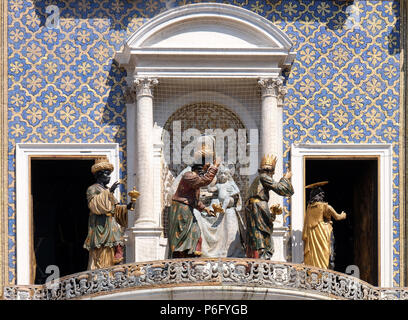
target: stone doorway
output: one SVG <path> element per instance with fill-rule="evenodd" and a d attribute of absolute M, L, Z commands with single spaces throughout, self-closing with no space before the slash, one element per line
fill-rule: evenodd
<path fill-rule="evenodd" d="M 89 168 L 94 164 L 94 159 L 66 159 L 56 160 L 33 158 L 31 162 L 31 192 L 33 228 L 33 244 L 35 267 L 35 284 L 44 284 L 47 278 L 51 275 L 48 266 L 56 266 L 61 277 L 67 275 L 85 271 L 88 263 L 88 253 L 82 246 L 87 234 L 89 212 L 86 199 L 86 189 L 95 182 Z"/>
<path fill-rule="evenodd" d="M 348 158 L 338 159 L 306 158 L 305 171 L 305 185 L 320 181 L 330 181 L 323 188 L 327 197 L 326 201 L 339 213 L 344 210 L 347 214 L 347 218 L 339 222 L 332 219 L 335 242 L 335 265 L 334 270 L 344 273 L 356 266 L 358 267 L 360 279 L 376 286 L 378 285 L 378 267 L 379 263 L 378 256 L 378 220 L 379 216 L 378 211 L 378 159 L 373 158 L 353 160 Z M 309 199 L 309 193 L 306 189 L 306 204 Z"/>

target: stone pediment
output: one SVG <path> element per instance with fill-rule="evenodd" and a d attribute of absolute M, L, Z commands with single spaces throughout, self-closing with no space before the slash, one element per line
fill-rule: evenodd
<path fill-rule="evenodd" d="M 212 48 L 225 49 L 240 49 L 269 48 L 279 48 L 279 43 L 274 39 L 258 32 L 250 26 L 246 26 L 236 22 L 214 17 L 203 18 L 203 16 L 180 23 L 182 24 L 174 23 L 163 30 L 152 35 L 152 37 L 141 44 L 141 47 L 162 48 L 175 48 L 208 49 Z"/>
<path fill-rule="evenodd" d="M 281 69 L 289 66 L 293 61 L 295 54 L 292 50 L 293 44 L 287 35 L 268 20 L 248 10 L 236 6 L 221 4 L 193 4 L 163 12 L 149 21 L 129 37 L 121 51 L 116 53 L 115 59 L 131 73 L 137 76 L 186 77 L 198 76 L 205 77 L 243 77 L 276 76 L 281 73 Z"/>

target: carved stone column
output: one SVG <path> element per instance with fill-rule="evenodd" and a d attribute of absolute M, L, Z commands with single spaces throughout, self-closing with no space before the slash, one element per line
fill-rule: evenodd
<path fill-rule="evenodd" d="M 278 162 L 283 160 L 278 155 L 282 149 L 282 140 L 278 143 L 277 138 L 281 135 L 282 117 L 281 101 L 283 97 L 286 93 L 286 89 L 283 85 L 283 77 L 279 77 L 275 78 L 262 78 L 257 82 L 261 86 L 262 92 L 261 136 L 261 154 L 273 154 L 278 156 Z"/>
<path fill-rule="evenodd" d="M 134 77 L 132 82 L 126 94 L 127 110 L 127 124 L 128 152 L 127 156 L 128 166 L 128 187 L 129 191 L 135 184 L 137 190 L 140 192 L 140 197 L 136 200 L 134 215 L 133 219 L 129 219 L 129 228 L 126 235 L 127 247 L 126 258 L 127 262 L 137 262 L 158 259 L 160 235 L 163 232 L 159 226 L 160 222 L 155 215 L 154 210 L 153 137 L 153 97 L 152 90 L 154 86 L 158 84 L 158 80 L 154 78 L 140 77 Z"/>
<path fill-rule="evenodd" d="M 136 203 L 136 210 L 135 225 L 147 224 L 152 225 L 156 225 L 153 213 L 153 192 L 154 188 L 153 181 L 153 168 L 152 170 L 153 155 L 153 96 L 152 92 L 153 86 L 157 85 L 158 80 L 149 78 L 134 78 L 134 86 L 136 90 L 136 101 L 137 107 L 135 128 L 136 126 L 136 163 L 135 167 L 136 181 L 136 188 L 141 194 Z"/>
<path fill-rule="evenodd" d="M 127 190 L 130 191 L 136 184 L 136 175 L 135 171 L 136 161 L 136 146 L 135 142 L 137 137 L 136 134 L 136 113 L 137 109 L 136 102 L 136 91 L 133 85 L 131 83 L 126 89 L 124 95 L 126 106 L 126 119 L 127 141 Z M 135 217 L 135 211 L 128 211 L 128 227 L 132 227 L 134 225 Z"/>
<path fill-rule="evenodd" d="M 258 82 L 262 90 L 261 123 L 260 133 L 261 147 L 260 157 L 262 158 L 265 154 L 271 154 L 277 157 L 274 179 L 279 180 L 283 174 L 283 146 L 282 101 L 287 91 L 283 84 L 283 77 L 278 77 L 274 78 L 261 78 Z M 287 232 L 289 228 L 283 227 L 282 215 L 276 217 L 274 224 L 273 238 L 275 249 L 273 260 L 280 261 L 286 261 L 286 249 L 288 236 Z M 269 204 L 280 204 L 283 208 L 283 198 L 275 193 L 271 191 Z"/>

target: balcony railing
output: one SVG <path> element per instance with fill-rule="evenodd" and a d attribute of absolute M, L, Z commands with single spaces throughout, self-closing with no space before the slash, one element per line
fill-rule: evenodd
<path fill-rule="evenodd" d="M 9 286 L 4 288 L 4 298 L 10 300 L 55 300 L 84 299 L 104 295 L 109 295 L 119 292 L 143 289 L 156 289 L 165 287 L 212 286 L 256 287 L 288 290 L 302 294 L 309 293 L 327 299 L 372 300 L 390 299 L 401 300 L 408 300 L 408 288 L 382 288 L 373 286 L 352 276 L 329 270 L 325 270 L 301 264 L 285 263 L 257 259 L 197 258 L 195 259 L 173 259 L 120 265 L 109 268 L 83 272 L 67 276 L 43 285 L 19 286 Z"/>

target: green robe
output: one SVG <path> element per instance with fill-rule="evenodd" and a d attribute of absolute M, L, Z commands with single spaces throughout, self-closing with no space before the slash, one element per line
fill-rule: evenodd
<path fill-rule="evenodd" d="M 247 257 L 252 258 L 261 258 L 270 259 L 272 256 L 274 251 L 271 236 L 273 229 L 273 222 L 275 219 L 275 214 L 271 213 L 268 203 L 269 199 L 269 191 L 271 190 L 282 196 L 290 196 L 294 193 L 293 188 L 289 180 L 285 178 L 281 178 L 279 182 L 275 182 L 271 177 L 264 173 L 262 173 L 254 180 L 248 192 L 248 197 L 245 204 L 246 228 L 246 247 Z"/>
<path fill-rule="evenodd" d="M 88 234 L 84 244 L 84 248 L 90 251 L 96 248 L 107 247 L 111 248 L 118 245 L 124 246 L 122 231 L 121 227 L 126 227 L 127 223 L 127 210 L 126 205 L 119 205 L 111 192 L 99 184 L 94 184 L 87 189 L 87 195 L 88 205 L 90 212 L 88 223 Z"/>
<path fill-rule="evenodd" d="M 201 249 L 201 231 L 193 212 L 194 208 L 200 211 L 204 211 L 205 205 L 199 200 L 200 188 L 210 184 L 219 169 L 215 166 L 211 166 L 203 176 L 193 172 L 187 172 L 183 174 L 173 198 L 172 204 L 169 211 L 169 229 L 168 233 L 169 247 L 169 258 L 198 256 Z"/>
<path fill-rule="evenodd" d="M 169 257 L 173 258 L 174 252 L 185 252 L 189 255 L 194 255 L 194 252 L 199 248 L 198 244 L 201 236 L 201 231 L 197 221 L 193 213 L 194 208 L 179 202 L 173 201 L 172 205 L 169 212 Z"/>

